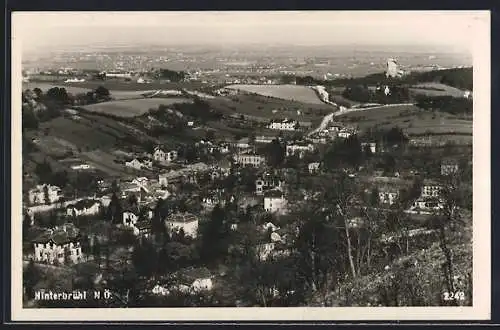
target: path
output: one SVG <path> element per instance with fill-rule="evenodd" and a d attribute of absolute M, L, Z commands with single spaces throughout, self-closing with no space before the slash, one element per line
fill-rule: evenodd
<path fill-rule="evenodd" d="M 399 104 L 392 104 L 380 105 L 371 107 L 361 108 L 351 108 L 341 111 L 336 112 L 332 115 L 335 116 L 335 117 L 343 115 L 347 113 L 363 111 L 368 110 L 378 109 L 382 108 L 386 108 L 409 105 L 416 105 L 413 103 L 401 103 Z"/>

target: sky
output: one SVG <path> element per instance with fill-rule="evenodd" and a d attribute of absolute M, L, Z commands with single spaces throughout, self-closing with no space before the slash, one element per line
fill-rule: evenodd
<path fill-rule="evenodd" d="M 451 49 L 466 50 L 471 48 L 478 23 L 489 23 L 489 16 L 485 16 L 485 12 L 471 11 L 408 11 L 404 12 L 370 11 L 282 11 L 266 12 L 257 12 L 21 12 L 13 13 L 12 23 L 13 38 L 22 39 L 23 51 L 30 52 L 41 49 L 101 44 L 112 44 L 121 43 L 141 45 L 153 44 L 158 45 L 201 45 L 278 44 L 311 46 L 330 45 L 425 45 L 447 47 Z"/>

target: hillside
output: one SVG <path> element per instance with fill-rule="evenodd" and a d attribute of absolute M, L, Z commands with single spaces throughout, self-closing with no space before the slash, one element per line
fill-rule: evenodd
<path fill-rule="evenodd" d="M 442 270 L 445 263 L 445 258 L 438 242 L 422 249 L 417 249 L 413 252 L 397 259 L 381 270 L 344 282 L 333 291 L 326 293 L 317 293 L 310 299 L 314 306 L 327 306 L 331 307 L 348 306 L 366 307 L 371 306 L 434 306 L 453 305 L 454 301 L 447 300 L 445 296 L 447 291 Z M 453 272 L 455 291 L 460 293 L 460 298 L 456 302 L 462 306 L 472 306 L 472 300 L 472 269 L 472 226 L 467 226 L 452 234 L 449 238 L 452 242 L 449 246 L 453 256 Z"/>

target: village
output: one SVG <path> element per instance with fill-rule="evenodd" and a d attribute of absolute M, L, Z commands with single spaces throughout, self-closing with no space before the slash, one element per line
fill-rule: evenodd
<path fill-rule="evenodd" d="M 253 230 L 257 234 L 250 246 L 257 259 L 263 262 L 290 255 L 302 225 L 295 215 L 308 204 L 321 203 L 327 206 L 330 201 L 322 200 L 320 189 L 329 189 L 345 178 L 357 189 L 357 204 L 349 209 L 348 227 L 353 230 L 367 225 L 362 211 L 369 207 L 380 212 L 404 214 L 415 220 L 410 228 L 416 235 L 428 233 L 425 229 L 426 220 L 440 213 L 448 202 L 444 193 L 450 183 L 450 177 L 460 176 L 471 167 L 471 160 L 457 157 L 456 149 L 447 156 L 428 147 L 412 146 L 397 128 L 379 134 L 377 138 L 359 133 L 356 127 L 332 121 L 309 133 L 296 121 L 285 119 L 268 122 L 267 129 L 275 131 L 276 135 L 218 141 L 205 139 L 191 145 L 197 155 L 187 160 L 181 156 L 178 149 L 157 145 L 151 154 L 145 151 L 127 155 L 120 164 L 130 173 L 127 178 L 96 178 L 96 189 L 90 195 L 77 197 L 62 194 L 63 188 L 42 182 L 27 190 L 24 206 L 24 261 L 65 268 L 80 264 L 92 264 L 93 286 L 109 284 L 116 275 L 116 264 L 139 267 L 142 297 L 169 297 L 175 292 L 184 296 L 205 295 L 226 286 L 228 269 L 236 267 L 231 260 L 232 251 L 243 242 L 237 241 Z M 149 258 L 158 253 L 169 253 L 161 272 L 156 265 L 146 265 Z M 415 159 L 425 151 L 433 163 L 408 164 L 408 159 Z M 81 163 L 71 168 L 79 172 L 92 171 L 92 165 Z M 222 250 L 216 251 L 217 240 L 229 241 Z M 214 224 L 214 217 L 221 217 L 219 227 Z M 200 155 L 205 155 L 205 162 L 200 161 Z M 115 294 L 122 298 L 123 292 Z"/>

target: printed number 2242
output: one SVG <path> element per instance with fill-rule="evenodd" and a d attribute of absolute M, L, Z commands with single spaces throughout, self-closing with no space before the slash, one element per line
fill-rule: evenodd
<path fill-rule="evenodd" d="M 465 300 L 465 293 L 462 291 L 458 291 L 456 292 L 444 292 L 443 294 L 443 298 L 445 301 L 460 300 Z"/>

